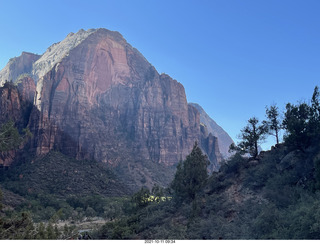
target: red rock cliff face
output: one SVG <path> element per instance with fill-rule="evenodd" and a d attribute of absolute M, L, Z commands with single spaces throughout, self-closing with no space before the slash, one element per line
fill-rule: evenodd
<path fill-rule="evenodd" d="M 50 150 L 55 148 L 78 158 L 91 158 L 111 164 L 116 165 L 129 157 L 146 159 L 156 163 L 171 165 L 176 163 L 190 152 L 195 141 L 200 141 L 200 131 L 199 112 L 188 106 L 184 89 L 182 85 L 166 75 L 159 75 L 155 69 L 148 63 L 140 53 L 129 45 L 118 33 L 100 29 L 93 33 L 77 46 L 38 82 L 35 101 L 39 112 L 33 115 L 33 125 L 34 131 L 37 135 L 34 144 L 38 154 L 46 153 Z"/>
<path fill-rule="evenodd" d="M 19 93 L 20 93 L 21 100 L 32 103 L 34 102 L 34 98 L 36 89 L 35 83 L 33 79 L 29 77 L 24 77 L 19 80 L 17 85 Z"/>
<path fill-rule="evenodd" d="M 11 96 L 9 100 L 1 99 L 0 110 L 17 117 L 24 110 L 21 129 L 28 124 L 33 136 L 26 149 L 39 155 L 48 153 L 52 149 L 60 151 L 70 156 L 80 159 L 94 159 L 114 166 L 117 172 L 128 178 L 131 185 L 136 186 L 146 185 L 151 187 L 155 183 L 162 185 L 170 182 L 172 178 L 172 172 L 168 166 L 174 165 L 191 152 L 196 140 L 212 162 L 211 170 L 219 169 L 219 161 L 221 157 L 219 153 L 217 138 L 200 131 L 200 118 L 199 111 L 192 106 L 188 105 L 184 88 L 181 84 L 165 74 L 160 75 L 152 65 L 135 49 L 131 47 L 119 33 L 102 29 L 92 30 L 85 31 L 82 30 L 75 34 L 71 33 L 62 42 L 52 45 L 41 57 L 28 55 L 32 58 L 17 70 L 11 70 L 12 66 L 8 64 L 5 69 L 0 72 L 2 78 L 12 74 L 19 77 L 17 93 L 19 97 Z M 30 114 L 30 100 L 34 106 Z M 7 91 L 3 91 L 3 97 L 8 97 Z M 21 77 L 20 72 L 28 72 Z M 19 57 L 15 61 L 24 60 Z M 26 107 L 21 110 L 21 104 Z"/>
<path fill-rule="evenodd" d="M 15 125 L 20 132 L 26 127 L 29 121 L 29 117 L 32 107 L 32 102 L 28 101 L 23 99 L 25 98 L 20 94 L 20 91 L 24 94 L 29 96 L 28 91 L 24 82 L 20 82 L 20 90 L 16 87 L 11 83 L 7 83 L 2 87 L 0 87 L 0 126 L 5 123 L 9 121 L 15 122 Z M 0 166 L 10 166 L 14 159 L 17 153 L 18 149 L 5 152 L 0 152 Z M 32 80 L 31 87 L 33 83 L 33 91 L 35 90 L 35 86 Z"/>
<path fill-rule="evenodd" d="M 19 121 L 21 116 L 21 104 L 19 95 L 18 91 L 13 85 L 9 84 L 5 84 L 5 86 L 0 88 L 0 124 L 7 122 L 9 120 L 15 121 Z"/>

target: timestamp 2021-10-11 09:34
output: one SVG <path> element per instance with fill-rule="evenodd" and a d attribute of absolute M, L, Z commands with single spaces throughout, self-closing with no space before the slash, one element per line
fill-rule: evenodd
<path fill-rule="evenodd" d="M 145 240 L 144 243 L 147 244 L 176 244 L 176 240 Z"/>

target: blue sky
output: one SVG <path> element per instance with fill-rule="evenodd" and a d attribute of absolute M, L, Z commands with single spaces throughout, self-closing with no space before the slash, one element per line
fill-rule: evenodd
<path fill-rule="evenodd" d="M 52 44 L 62 40 L 71 32 L 76 32 L 80 29 L 97 28 L 101 27 L 120 32 L 131 45 L 137 48 L 160 73 L 166 73 L 184 85 L 188 101 L 199 103 L 213 119 L 227 131 L 234 140 L 251 116 L 256 116 L 261 120 L 265 119 L 265 106 L 276 103 L 282 110 L 287 102 L 308 101 L 312 94 L 314 87 L 320 84 L 320 0 L 209 0 L 184 1 L 174 0 L 103 0 L 77 1 L 69 0 L 44 1 L 28 0 L 0 0 L 0 69 L 4 67 L 10 58 L 20 55 L 22 51 L 26 51 L 41 54 Z M 270 137 L 268 142 L 261 146 L 265 149 L 275 142 Z"/>

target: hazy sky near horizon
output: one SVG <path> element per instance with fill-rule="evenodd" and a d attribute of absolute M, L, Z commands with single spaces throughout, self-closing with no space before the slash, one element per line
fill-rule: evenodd
<path fill-rule="evenodd" d="M 302 100 L 309 101 L 315 86 L 320 84 L 320 0 L 197 0 L 193 1 L 183 0 L 92 0 L 88 1 L 74 0 L 36 1 L 0 0 L 0 70 L 4 67 L 10 58 L 20 55 L 24 51 L 43 54 L 49 46 L 64 39 L 71 32 L 76 32 L 80 29 L 103 28 L 119 31 L 130 44 L 139 50 L 160 73 L 166 73 L 184 85 L 188 101 L 200 104 L 211 117 L 228 132 L 231 137 L 235 140 L 249 118 L 255 116 L 261 120 L 265 119 L 265 107 L 275 103 L 283 110 L 287 102 L 295 103 Z M 262 147 L 267 150 L 274 142 L 271 137 Z"/>

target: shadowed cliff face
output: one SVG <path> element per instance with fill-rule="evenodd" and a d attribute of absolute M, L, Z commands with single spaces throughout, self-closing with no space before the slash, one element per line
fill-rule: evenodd
<path fill-rule="evenodd" d="M 200 121 L 199 112 L 193 107 L 188 105 L 183 85 L 166 75 L 159 75 L 155 68 L 135 49 L 131 47 L 119 33 L 101 29 L 86 31 L 82 30 L 75 34 L 70 34 L 65 40 L 50 47 L 45 54 L 35 62 L 30 76 L 22 84 L 27 94 L 32 96 L 31 92 L 30 77 L 35 77 L 36 85 L 34 96 L 34 103 L 36 107 L 33 111 L 29 121 L 30 128 L 34 136 L 31 145 L 38 155 L 45 154 L 54 149 L 79 159 L 94 159 L 118 167 L 137 171 L 144 170 L 142 182 L 151 183 L 156 173 L 150 165 L 158 165 L 171 166 L 177 163 L 191 152 L 195 142 L 205 140 L 204 135 L 200 130 Z M 219 166 L 219 153 L 216 140 L 209 138 L 203 148 L 213 163 L 216 170 Z M 132 167 L 132 165 L 144 165 L 144 162 L 150 162 L 148 168 Z"/>
<path fill-rule="evenodd" d="M 30 114 L 33 107 L 32 102 L 27 99 L 31 96 L 30 95 L 27 88 L 29 83 L 26 79 L 23 87 L 22 83 L 18 88 L 11 83 L 5 83 L 3 87 L 0 87 L 0 126 L 9 121 L 13 121 L 15 123 L 15 127 L 19 130 L 20 134 L 27 125 L 29 121 Z M 0 166 L 8 166 L 12 163 L 14 159 L 17 154 L 17 150 L 9 150 L 11 151 L 0 152 Z M 31 86 L 33 85 L 32 89 L 34 93 L 35 87 L 34 83 L 31 79 Z"/>
<path fill-rule="evenodd" d="M 9 120 L 17 121 L 20 120 L 21 116 L 21 104 L 18 91 L 13 85 L 9 84 L 5 84 L 5 86 L 0 88 L 0 109 L 1 107 L 0 114 L 0 124 L 7 122 Z"/>
<path fill-rule="evenodd" d="M 113 152 L 130 149 L 131 153 L 137 154 L 156 163 L 171 165 L 176 163 L 190 152 L 195 141 L 199 140 L 200 133 L 199 114 L 193 110 L 189 111 L 183 86 L 166 75 L 159 75 L 153 67 L 117 33 L 104 30 L 98 30 L 76 47 L 59 63 L 38 82 L 37 86 L 36 106 L 40 110 L 39 127 L 45 129 L 39 135 L 36 147 L 39 154 L 45 153 L 56 147 L 67 153 L 80 158 L 90 158 L 116 165 L 119 157 L 112 157 Z"/>
<path fill-rule="evenodd" d="M 191 103 L 188 104 L 194 107 L 199 111 L 200 115 L 200 123 L 201 123 L 206 127 L 207 133 L 207 134 L 211 133 L 214 137 L 217 137 L 218 141 L 218 146 L 219 150 L 222 155 L 223 158 L 227 158 L 232 155 L 229 152 L 229 148 L 230 146 L 233 142 L 232 138 L 211 118 L 210 117 L 199 104 Z"/>

